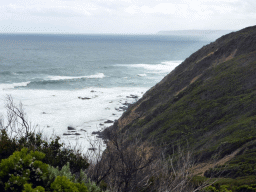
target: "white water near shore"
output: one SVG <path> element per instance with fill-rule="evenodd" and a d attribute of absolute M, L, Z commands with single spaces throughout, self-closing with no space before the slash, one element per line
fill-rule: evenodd
<path fill-rule="evenodd" d="M 101 130 L 108 126 L 112 125 L 112 123 L 103 123 L 109 120 L 113 121 L 116 120 L 122 115 L 123 110 L 118 107 L 124 107 L 126 103 L 132 103 L 136 101 L 136 98 L 130 98 L 131 94 L 140 97 L 148 89 L 140 87 L 132 88 L 124 87 L 126 88 L 91 88 L 69 91 L 57 90 L 24 90 L 6 89 L 0 93 L 0 112 L 6 119 L 6 111 L 4 106 L 7 94 L 12 96 L 17 105 L 22 101 L 28 120 L 32 126 L 35 126 L 43 132 L 43 134 L 49 138 L 53 134 L 61 137 L 61 141 L 72 146 L 79 144 L 86 150 L 87 148 L 91 147 L 87 139 L 96 139 L 92 132 Z M 71 133 L 67 128 L 69 126 L 76 128 L 75 132 Z M 78 135 L 62 135 L 65 134 L 76 134 Z M 91 99 L 81 99 L 86 97 Z"/>
<path fill-rule="evenodd" d="M 95 87 L 89 87 L 81 89 L 67 90 L 25 89 L 32 84 L 43 84 L 44 82 L 61 81 L 75 81 L 78 79 L 102 79 L 107 77 L 102 73 L 98 73 L 98 74 L 86 76 L 48 76 L 38 81 L 37 80 L 25 82 L 5 84 L 0 84 L 0 114 L 6 119 L 6 111 L 5 106 L 7 94 L 12 96 L 16 105 L 22 102 L 25 110 L 28 122 L 38 130 L 42 131 L 43 135 L 48 138 L 54 135 L 56 136 L 60 136 L 62 142 L 68 145 L 74 146 L 78 145 L 83 147 L 84 151 L 93 146 L 90 145 L 90 141 L 97 140 L 96 136 L 93 132 L 101 131 L 105 128 L 112 125 L 114 123 L 104 123 L 109 120 L 114 121 L 121 117 L 122 114 L 128 106 L 127 105 L 135 102 L 151 87 L 109 87 L 105 88 Z M 182 62 L 180 61 L 169 61 L 154 65 L 152 64 L 129 64 L 118 65 L 121 67 L 127 68 L 128 71 L 138 68 L 142 69 L 144 73 L 136 75 L 140 78 L 144 78 L 145 83 L 148 80 L 156 83 L 157 82 Z M 134 82 L 133 78 L 128 78 L 122 77 L 128 82 Z M 68 130 L 68 126 L 75 128 L 75 130 Z"/>
<path fill-rule="evenodd" d="M 153 64 L 155 65 L 149 64 L 119 64 L 115 66 L 119 66 L 135 68 L 140 68 L 144 69 L 148 73 L 168 73 L 173 70 L 176 66 L 180 64 L 183 61 L 165 61 L 167 62 L 162 62 L 159 64 Z"/>

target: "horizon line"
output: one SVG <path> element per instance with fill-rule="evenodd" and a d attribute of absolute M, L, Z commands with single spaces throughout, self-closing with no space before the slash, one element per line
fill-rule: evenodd
<path fill-rule="evenodd" d="M 0 32 L 0 34 L 19 34 L 23 35 L 27 34 L 42 35 L 163 35 L 158 33 L 163 32 L 170 32 L 187 31 L 235 31 L 237 30 L 225 29 L 190 29 L 186 29 L 184 30 L 161 30 L 157 32 L 153 33 L 113 33 L 115 32 L 109 33 L 88 33 L 70 32 Z"/>

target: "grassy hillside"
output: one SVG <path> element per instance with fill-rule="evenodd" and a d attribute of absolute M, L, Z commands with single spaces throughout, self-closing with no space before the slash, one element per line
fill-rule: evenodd
<path fill-rule="evenodd" d="M 165 145 L 170 155 L 174 146 L 180 145 L 184 147 L 189 145 L 190 150 L 193 150 L 198 163 L 207 162 L 212 162 L 213 159 L 218 160 L 240 149 L 240 152 L 235 154 L 233 159 L 227 162 L 228 166 L 220 166 L 204 173 L 208 177 L 217 177 L 220 170 L 226 173 L 221 176 L 228 178 L 235 178 L 249 176 L 253 177 L 252 182 L 256 182 L 255 175 L 256 170 L 254 169 L 256 160 L 255 152 L 256 144 L 252 141 L 256 140 L 256 25 L 224 36 L 209 45 L 205 46 L 193 54 L 160 82 L 149 90 L 140 100 L 129 108 L 112 128 L 117 129 L 121 132 L 129 131 L 129 138 L 139 134 L 145 141 L 156 141 L 155 146 L 161 145 Z"/>

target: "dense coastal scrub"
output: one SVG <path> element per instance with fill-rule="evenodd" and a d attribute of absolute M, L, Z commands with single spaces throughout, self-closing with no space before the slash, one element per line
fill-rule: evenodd
<path fill-rule="evenodd" d="M 161 81 L 144 94 L 140 100 L 129 108 L 112 128 L 118 130 L 119 134 L 128 133 L 128 138 L 136 140 L 137 136 L 145 143 L 153 141 L 153 145 L 157 148 L 161 147 L 166 149 L 166 154 L 171 156 L 176 154 L 175 149 L 180 147 L 185 149 L 189 145 L 188 151 L 193 151 L 192 159 L 194 159 L 194 172 L 197 176 L 196 180 L 205 181 L 205 180 L 214 181 L 213 188 L 206 190 L 215 191 L 223 191 L 227 190 L 238 191 L 254 191 L 256 182 L 255 169 L 256 111 L 256 27 L 252 26 L 226 35 L 203 47 L 189 57 Z"/>

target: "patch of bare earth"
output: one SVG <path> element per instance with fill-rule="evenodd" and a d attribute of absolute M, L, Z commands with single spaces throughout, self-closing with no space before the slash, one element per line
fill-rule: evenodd
<path fill-rule="evenodd" d="M 232 152 L 231 154 L 227 155 L 221 159 L 215 162 L 203 163 L 197 164 L 197 165 L 193 167 L 192 174 L 194 175 L 198 175 L 203 176 L 205 172 L 211 168 L 215 168 L 214 167 L 219 165 L 223 165 L 234 158 L 240 151 L 244 149 L 249 145 L 256 143 L 256 140 L 252 141 L 251 141 L 245 144 L 241 147 Z"/>
<path fill-rule="evenodd" d="M 211 52 L 207 55 L 196 61 L 196 63 L 198 63 L 204 59 L 214 54 L 218 49 L 215 51 Z"/>
<path fill-rule="evenodd" d="M 213 66 L 216 66 L 220 64 L 229 60 L 233 59 L 237 51 L 237 49 L 235 49 L 230 55 L 226 57 L 226 56 L 221 57 L 223 58 L 218 59 L 214 62 Z"/>
<path fill-rule="evenodd" d="M 189 85 L 190 85 L 196 81 L 196 80 L 202 76 L 202 74 L 201 74 L 199 75 L 198 75 L 191 80 Z M 185 86 L 185 87 L 175 93 L 174 96 L 176 96 L 181 92 L 185 90 L 188 86 Z"/>

